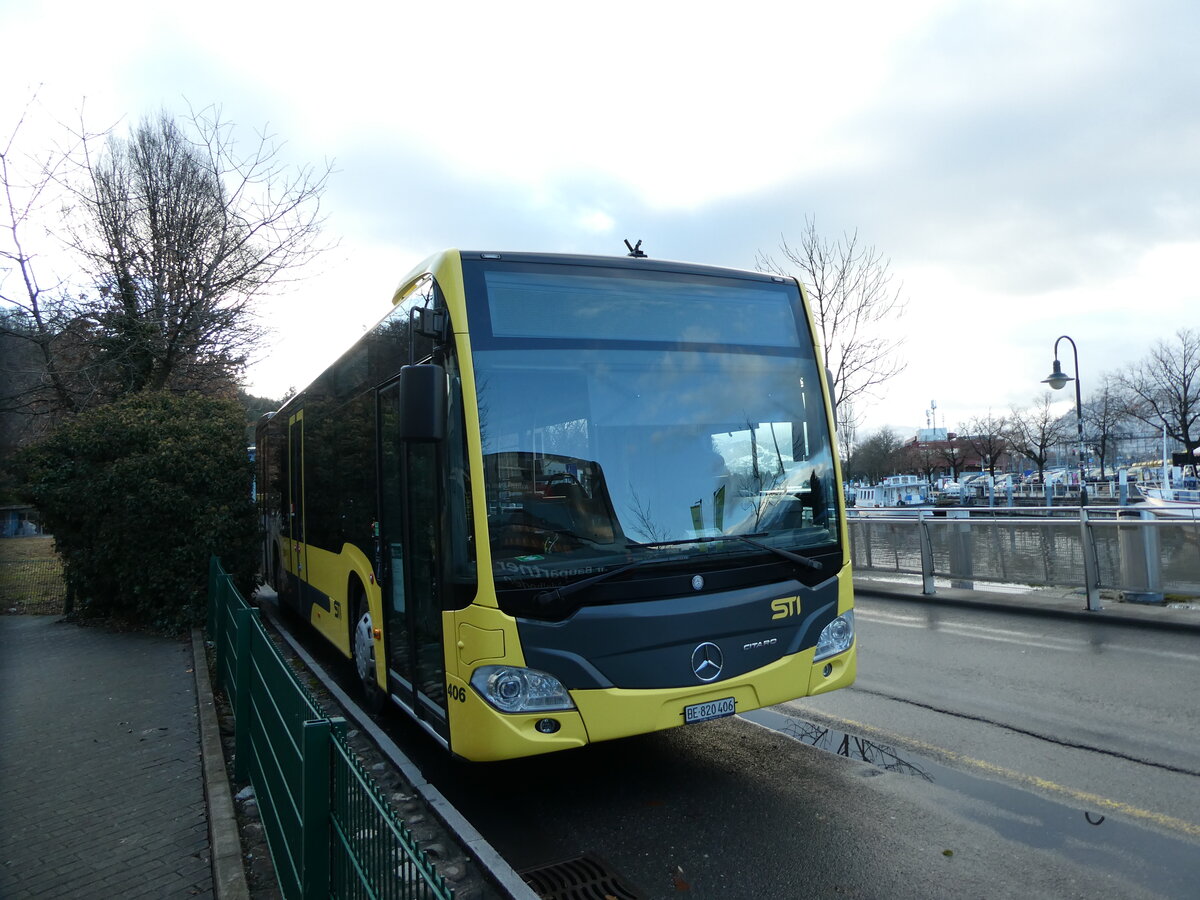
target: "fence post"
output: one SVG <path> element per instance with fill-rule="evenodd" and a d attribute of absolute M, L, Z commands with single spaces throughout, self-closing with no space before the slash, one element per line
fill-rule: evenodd
<path fill-rule="evenodd" d="M 922 580 L 922 595 L 935 595 L 934 568 L 931 540 L 928 528 L 927 511 L 921 509 L 918 513 L 919 534 L 921 554 Z"/>
<path fill-rule="evenodd" d="M 1097 611 L 1102 609 L 1100 602 L 1098 564 L 1092 532 L 1086 508 L 1080 507 L 1080 522 L 1086 598 L 1086 609 L 1090 611 Z"/>
<path fill-rule="evenodd" d="M 951 588 L 970 590 L 974 590 L 971 529 L 969 522 L 948 526 L 950 530 L 950 572 L 952 579 Z M 947 518 L 970 519 L 970 511 L 966 509 L 947 509 Z"/>
<path fill-rule="evenodd" d="M 234 779 L 238 781 L 249 780 L 248 762 L 251 755 L 250 738 L 251 680 L 254 625 L 258 618 L 258 609 L 246 608 L 235 611 L 236 667 L 234 678 L 234 718 L 235 734 Z M 232 592 L 233 588 L 229 583 L 227 590 Z"/>
<path fill-rule="evenodd" d="M 1163 556 L 1160 549 L 1160 538 L 1158 527 L 1152 523 L 1158 521 L 1156 516 L 1151 512 L 1143 510 L 1140 517 L 1146 524 L 1141 526 L 1144 532 L 1144 543 L 1147 563 L 1148 585 L 1150 591 L 1158 593 L 1161 599 L 1163 592 Z"/>
<path fill-rule="evenodd" d="M 303 722 L 301 817 L 301 834 L 302 896 L 307 899 L 328 897 L 329 893 L 330 819 L 331 777 L 330 754 L 332 738 L 330 718 Z"/>
<path fill-rule="evenodd" d="M 1121 562 L 1123 597 L 1126 602 L 1149 603 L 1160 603 L 1164 599 L 1161 584 L 1161 556 L 1159 552 L 1157 531 L 1148 522 L 1153 520 L 1153 514 L 1145 511 L 1121 511 L 1119 521 L 1128 523 L 1118 525 L 1118 540 Z"/>

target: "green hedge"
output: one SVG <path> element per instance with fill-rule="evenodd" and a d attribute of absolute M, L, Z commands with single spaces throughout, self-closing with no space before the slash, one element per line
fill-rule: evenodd
<path fill-rule="evenodd" d="M 140 393 L 79 414 L 17 459 L 24 496 L 40 510 L 45 527 L 54 535 L 77 612 L 82 616 L 112 618 L 157 630 L 179 631 L 205 621 L 208 558 L 218 555 L 243 592 L 253 588 L 258 556 L 257 522 L 251 496 L 251 466 L 245 446 L 243 412 L 238 403 L 192 395 Z"/>

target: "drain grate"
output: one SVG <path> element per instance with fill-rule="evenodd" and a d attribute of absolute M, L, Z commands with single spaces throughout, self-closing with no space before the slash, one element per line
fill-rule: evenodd
<path fill-rule="evenodd" d="M 559 862 L 530 868 L 519 873 L 525 882 L 544 900 L 642 900 L 641 896 L 627 885 L 601 859 L 586 854 Z"/>

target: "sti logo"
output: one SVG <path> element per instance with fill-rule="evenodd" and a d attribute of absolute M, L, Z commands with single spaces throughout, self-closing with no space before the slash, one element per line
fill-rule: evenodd
<path fill-rule="evenodd" d="M 772 619 L 780 619 L 798 615 L 802 613 L 802 608 L 799 596 L 781 598 L 771 601 L 771 608 L 773 612 Z"/>

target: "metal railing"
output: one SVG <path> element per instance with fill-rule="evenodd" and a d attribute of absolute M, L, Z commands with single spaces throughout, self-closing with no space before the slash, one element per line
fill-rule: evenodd
<path fill-rule="evenodd" d="M 215 647 L 215 678 L 229 698 L 235 721 L 234 779 L 253 785 L 281 893 L 286 898 L 446 898 L 454 895 L 345 740 L 345 720 L 327 716 L 311 693 L 304 687 L 263 626 L 257 609 L 247 603 L 214 556 L 209 569 L 208 634 Z"/>
<path fill-rule="evenodd" d="M 977 479 L 948 496 L 964 505 L 1006 507 L 1016 505 L 1027 505 L 1040 506 L 1060 503 L 1079 505 L 1079 487 L 1078 483 L 1055 482 L 1039 483 L 1017 482 L 1004 478 L 999 478 L 993 482 Z M 1142 499 L 1137 483 L 1120 484 L 1115 481 L 1087 482 L 1087 495 L 1091 503 L 1103 503 L 1123 506 Z"/>
<path fill-rule="evenodd" d="M 886 572 L 920 576 L 925 594 L 935 593 L 935 578 L 948 579 L 953 587 L 972 588 L 979 582 L 1085 589 L 1089 609 L 1098 609 L 1100 590 L 1119 591 L 1127 601 L 1160 602 L 1168 595 L 1200 596 L 1200 520 L 1161 518 L 1123 508 L 1055 508 L 1016 508 L 874 511 L 849 518 L 852 563 L 857 571 Z"/>

